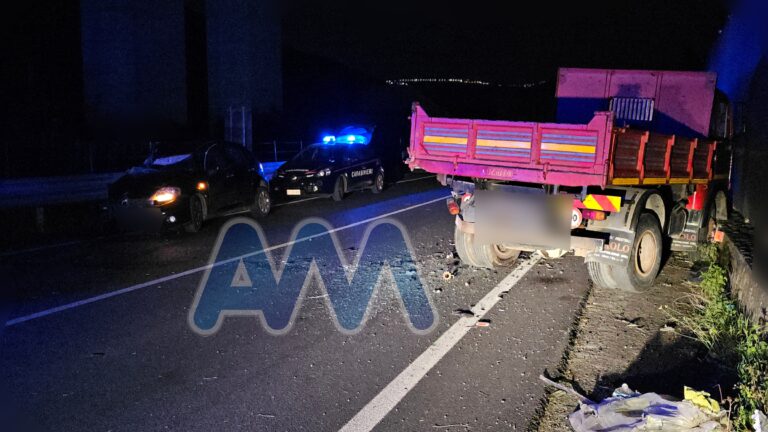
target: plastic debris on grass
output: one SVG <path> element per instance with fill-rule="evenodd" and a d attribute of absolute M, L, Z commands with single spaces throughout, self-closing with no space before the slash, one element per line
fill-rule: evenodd
<path fill-rule="evenodd" d="M 632 390 L 625 384 L 615 390 L 612 396 L 600 402 L 594 402 L 570 389 L 564 389 L 572 394 L 576 393 L 579 400 L 579 408 L 567 418 L 575 432 L 596 432 L 600 431 L 623 432 L 648 431 L 675 432 L 706 432 L 725 431 L 727 423 L 727 412 L 720 409 L 719 404 L 709 397 L 708 393 L 685 388 L 685 400 L 677 401 L 670 397 L 652 393 L 641 394 Z M 562 386 L 542 377 L 543 381 L 562 390 Z"/>
<path fill-rule="evenodd" d="M 755 410 L 755 411 L 752 417 L 754 430 L 756 432 L 768 432 L 768 418 L 764 413 L 759 410 Z"/>

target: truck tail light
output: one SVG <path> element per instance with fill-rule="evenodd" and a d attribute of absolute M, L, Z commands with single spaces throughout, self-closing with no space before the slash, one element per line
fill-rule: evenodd
<path fill-rule="evenodd" d="M 460 208 L 458 204 L 452 199 L 448 199 L 447 201 L 447 205 L 449 213 L 454 216 L 459 214 L 460 212 Z"/>
<path fill-rule="evenodd" d="M 582 212 L 584 219 L 586 219 L 598 221 L 602 221 L 606 219 L 606 213 L 602 211 L 594 210 L 583 210 Z"/>

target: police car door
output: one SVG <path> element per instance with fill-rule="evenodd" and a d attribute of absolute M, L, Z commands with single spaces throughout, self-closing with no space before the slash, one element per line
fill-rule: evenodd
<path fill-rule="evenodd" d="M 352 188 L 362 188 L 372 185 L 373 177 L 374 160 L 370 156 L 367 147 L 363 145 L 354 145 L 349 147 L 348 153 L 354 161 L 351 165 L 349 172 L 350 182 Z"/>

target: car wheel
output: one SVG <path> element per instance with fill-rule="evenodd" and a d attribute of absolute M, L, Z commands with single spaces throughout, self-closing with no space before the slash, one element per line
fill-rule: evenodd
<path fill-rule="evenodd" d="M 344 197 L 346 190 L 346 181 L 344 177 L 340 176 L 336 181 L 334 187 L 332 198 L 335 201 L 341 201 Z"/>
<path fill-rule="evenodd" d="M 384 174 L 383 170 L 380 169 L 375 177 L 373 186 L 371 188 L 372 193 L 377 194 L 383 191 L 384 187 L 384 183 L 385 179 L 384 178 Z"/>
<path fill-rule="evenodd" d="M 264 217 L 268 215 L 271 209 L 271 199 L 268 188 L 264 185 L 260 185 L 257 189 L 255 196 L 254 202 L 251 208 L 252 214 L 256 217 Z"/>
<path fill-rule="evenodd" d="M 194 233 L 198 232 L 201 228 L 203 223 L 204 218 L 204 214 L 203 203 L 200 197 L 194 194 L 189 200 L 190 212 L 190 221 L 184 225 L 184 230 L 189 233 Z"/>

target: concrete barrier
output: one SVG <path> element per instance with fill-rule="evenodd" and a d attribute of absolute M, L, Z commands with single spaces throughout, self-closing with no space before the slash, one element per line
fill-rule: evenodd
<path fill-rule="evenodd" d="M 750 225 L 744 222 L 740 215 L 734 215 L 724 227 L 725 235 L 724 244 L 729 260 L 729 272 L 730 284 L 732 293 L 755 323 L 768 318 L 768 286 L 760 280 L 752 268 L 753 258 L 753 231 Z"/>

